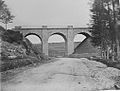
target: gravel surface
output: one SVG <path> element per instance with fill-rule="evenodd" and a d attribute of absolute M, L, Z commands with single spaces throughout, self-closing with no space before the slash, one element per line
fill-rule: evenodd
<path fill-rule="evenodd" d="M 97 91 L 105 89 L 115 89 L 114 86 L 118 83 L 117 87 L 119 87 L 120 79 L 118 82 L 113 78 L 120 77 L 120 70 L 110 67 L 108 67 L 105 65 L 101 63 L 93 61 L 89 61 L 88 59 L 83 58 L 79 59 L 75 58 L 60 58 L 55 61 L 50 63 L 44 64 L 38 67 L 24 71 L 24 72 L 18 74 L 18 76 L 7 82 L 2 83 L 2 91 Z"/>

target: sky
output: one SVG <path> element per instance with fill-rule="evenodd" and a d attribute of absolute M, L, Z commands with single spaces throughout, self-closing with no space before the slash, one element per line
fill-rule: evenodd
<path fill-rule="evenodd" d="M 88 22 L 89 24 L 90 17 L 90 13 L 89 9 L 90 5 L 88 4 L 89 0 L 5 0 L 5 2 L 8 6 L 10 9 L 10 10 L 15 17 L 15 18 L 12 24 L 9 24 L 9 28 L 16 26 L 31 27 L 40 27 L 44 25 L 47 25 L 49 27 L 67 27 L 69 25 L 73 25 L 75 27 L 87 27 Z"/>

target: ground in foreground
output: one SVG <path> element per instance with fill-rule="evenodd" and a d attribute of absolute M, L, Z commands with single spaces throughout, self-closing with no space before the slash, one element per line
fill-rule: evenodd
<path fill-rule="evenodd" d="M 29 69 L 21 73 L 20 73 L 14 78 L 8 81 L 2 83 L 2 91 L 91 91 L 107 89 L 115 89 L 115 87 L 116 85 L 119 89 L 120 84 L 120 80 L 115 80 L 120 78 L 120 70 L 110 67 L 108 67 L 105 65 L 101 63 L 93 61 L 83 58 L 79 59 L 73 58 L 60 58 L 55 61 L 50 63 L 44 64 L 40 66 L 35 68 Z"/>

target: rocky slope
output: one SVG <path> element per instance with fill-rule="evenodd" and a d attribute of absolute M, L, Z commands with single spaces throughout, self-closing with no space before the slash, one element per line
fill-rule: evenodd
<path fill-rule="evenodd" d="M 33 46 L 31 42 L 27 39 L 25 38 L 22 42 L 21 40 L 21 44 L 17 44 L 16 42 L 12 43 L 10 43 L 6 41 L 1 41 L 1 52 L 0 50 L 1 58 L 0 67 L 0 71 L 4 71 L 20 67 L 22 67 L 32 64 L 42 63 L 43 59 L 44 61 L 49 59 L 48 58 L 48 57 L 43 54 L 37 50 L 37 48 Z"/>
<path fill-rule="evenodd" d="M 26 55 L 26 51 L 25 47 L 24 49 L 22 45 L 14 44 L 3 41 L 2 42 L 1 51 L 1 55 L 2 57 L 7 59 L 10 58 L 10 59 L 19 57 L 23 58 L 23 57 L 28 55 Z"/>

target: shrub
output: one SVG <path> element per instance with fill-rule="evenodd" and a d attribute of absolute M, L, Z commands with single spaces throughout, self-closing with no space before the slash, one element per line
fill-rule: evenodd
<path fill-rule="evenodd" d="M 120 61 L 115 61 L 113 62 L 112 60 L 108 59 L 103 59 L 98 58 L 94 59 L 94 60 L 102 63 L 107 65 L 108 67 L 112 67 L 120 69 Z"/>
<path fill-rule="evenodd" d="M 17 68 L 26 66 L 32 64 L 40 62 L 40 61 L 35 58 L 31 57 L 33 58 L 29 57 L 27 57 L 23 59 L 17 59 L 19 58 L 13 59 L 9 60 L 11 59 L 7 60 L 5 59 L 4 61 L 3 59 L 0 67 L 0 72 L 2 72 L 8 70 Z"/>
<path fill-rule="evenodd" d="M 1 36 L 3 41 L 8 41 L 6 42 L 12 43 L 17 42 L 15 43 L 21 44 L 19 43 L 23 40 L 23 36 L 21 32 L 20 34 L 20 31 L 6 30 L 8 31 L 3 32 L 3 34 Z"/>

